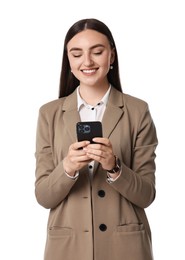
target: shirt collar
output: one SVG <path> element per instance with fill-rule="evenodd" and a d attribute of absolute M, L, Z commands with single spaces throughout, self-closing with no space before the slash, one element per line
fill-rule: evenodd
<path fill-rule="evenodd" d="M 82 105 L 87 106 L 88 106 L 90 105 L 86 103 L 81 97 L 79 91 L 79 87 L 78 85 L 77 92 L 77 103 L 78 111 L 79 111 Z M 103 97 L 98 103 L 103 103 L 106 107 L 108 100 L 109 94 L 111 89 L 111 85 L 110 84 L 109 88 Z"/>

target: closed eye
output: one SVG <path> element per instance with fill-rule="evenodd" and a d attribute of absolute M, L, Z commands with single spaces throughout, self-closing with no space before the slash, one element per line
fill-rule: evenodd
<path fill-rule="evenodd" d="M 77 50 L 75 49 L 70 51 L 71 55 L 75 58 L 81 57 L 82 55 L 82 51 L 81 50 Z"/>
<path fill-rule="evenodd" d="M 102 53 L 102 51 L 98 51 L 100 52 L 95 52 L 92 54 L 97 55 L 101 55 Z"/>
<path fill-rule="evenodd" d="M 73 54 L 72 53 L 73 57 L 78 58 L 76 57 L 81 57 L 81 54 Z"/>

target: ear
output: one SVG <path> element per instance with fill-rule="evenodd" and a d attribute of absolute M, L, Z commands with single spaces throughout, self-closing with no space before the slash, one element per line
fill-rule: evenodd
<path fill-rule="evenodd" d="M 110 64 L 112 64 L 114 62 L 115 58 L 115 49 L 114 47 L 111 51 L 111 53 Z"/>

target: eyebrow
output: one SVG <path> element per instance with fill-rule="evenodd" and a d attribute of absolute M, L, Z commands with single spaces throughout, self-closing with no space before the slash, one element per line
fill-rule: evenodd
<path fill-rule="evenodd" d="M 98 47 L 102 47 L 105 48 L 105 46 L 101 44 L 97 44 L 92 46 L 91 45 L 90 50 L 91 50 Z M 77 47 L 74 47 L 69 50 L 70 52 L 73 51 L 82 51 L 82 49 Z"/>

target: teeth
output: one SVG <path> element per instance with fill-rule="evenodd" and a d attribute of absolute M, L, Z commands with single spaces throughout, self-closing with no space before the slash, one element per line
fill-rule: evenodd
<path fill-rule="evenodd" d="M 92 70 L 83 70 L 84 73 L 90 73 L 88 74 L 95 72 L 95 69 L 90 69 Z"/>

